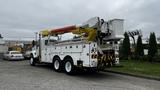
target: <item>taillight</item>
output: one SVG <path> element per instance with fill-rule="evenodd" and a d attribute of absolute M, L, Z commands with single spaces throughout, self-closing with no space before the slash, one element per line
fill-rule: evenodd
<path fill-rule="evenodd" d="M 99 56 L 96 54 L 92 54 L 91 57 L 93 59 L 95 59 Z"/>

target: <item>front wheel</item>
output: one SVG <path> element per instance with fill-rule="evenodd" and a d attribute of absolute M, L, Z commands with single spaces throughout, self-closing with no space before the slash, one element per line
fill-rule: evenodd
<path fill-rule="evenodd" d="M 35 60 L 32 55 L 30 59 L 30 64 L 31 66 L 35 66 L 36 64 Z"/>
<path fill-rule="evenodd" d="M 72 59 L 69 58 L 65 60 L 64 66 L 66 74 L 73 74 L 74 70 L 74 67 Z"/>

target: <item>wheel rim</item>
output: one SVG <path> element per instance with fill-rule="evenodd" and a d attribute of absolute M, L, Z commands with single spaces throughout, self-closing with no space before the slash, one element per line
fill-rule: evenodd
<path fill-rule="evenodd" d="M 68 72 L 71 72 L 72 66 L 70 62 L 68 62 L 70 61 L 66 62 L 65 66 L 65 70 Z"/>
<path fill-rule="evenodd" d="M 54 63 L 54 67 L 57 71 L 59 68 L 59 61 L 57 59 Z"/>
<path fill-rule="evenodd" d="M 33 64 L 33 58 L 30 59 L 30 64 Z"/>

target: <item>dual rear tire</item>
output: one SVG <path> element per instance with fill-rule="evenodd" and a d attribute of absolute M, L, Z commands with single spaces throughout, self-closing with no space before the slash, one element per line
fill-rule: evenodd
<path fill-rule="evenodd" d="M 67 58 L 63 61 L 61 61 L 59 57 L 55 57 L 53 60 L 52 67 L 53 65 L 53 69 L 57 72 L 60 72 L 64 70 L 66 74 L 70 74 L 69 75 L 73 74 L 75 69 L 72 58 Z M 32 54 L 30 60 L 30 65 L 33 66 L 37 65 L 36 64 L 36 61 L 34 57 L 33 56 Z"/>
<path fill-rule="evenodd" d="M 70 58 L 66 58 L 63 63 L 60 59 L 61 58 L 55 57 L 53 60 L 53 67 L 56 72 L 60 72 L 60 71 L 64 70 L 66 74 L 73 74 L 74 70 L 73 60 Z"/>
<path fill-rule="evenodd" d="M 64 62 L 64 67 L 66 75 L 67 74 L 73 74 L 74 72 L 75 66 L 74 68 L 73 61 L 71 58 L 67 58 Z"/>

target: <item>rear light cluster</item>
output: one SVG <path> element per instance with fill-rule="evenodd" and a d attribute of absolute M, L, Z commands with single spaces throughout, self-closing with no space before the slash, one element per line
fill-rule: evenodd
<path fill-rule="evenodd" d="M 98 55 L 97 54 L 93 54 L 92 53 L 91 58 L 94 59 L 98 58 Z"/>

